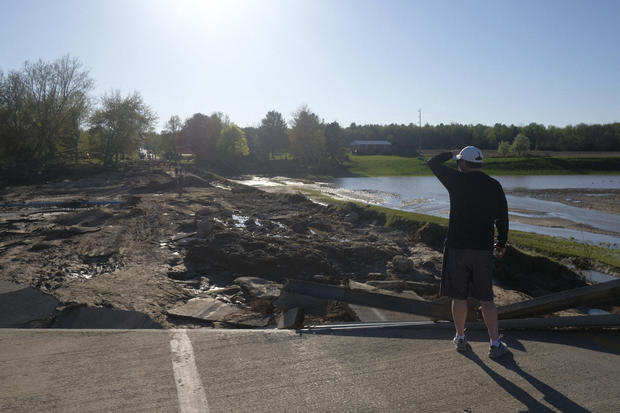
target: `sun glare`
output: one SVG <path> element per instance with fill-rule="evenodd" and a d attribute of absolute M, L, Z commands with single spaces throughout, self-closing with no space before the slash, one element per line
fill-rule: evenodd
<path fill-rule="evenodd" d="M 219 27 L 237 24 L 247 16 L 250 8 L 253 3 L 249 1 L 235 0 L 159 0 L 160 12 L 164 14 L 164 18 L 174 21 L 179 24 L 188 25 L 192 27 Z"/>

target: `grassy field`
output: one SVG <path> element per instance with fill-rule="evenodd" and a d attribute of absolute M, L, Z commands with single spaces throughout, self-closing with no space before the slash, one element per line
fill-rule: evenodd
<path fill-rule="evenodd" d="M 491 175 L 560 175 L 583 174 L 620 174 L 620 156 L 580 157 L 561 157 L 510 157 L 506 158 L 492 157 L 485 159 L 483 171 Z M 423 176 L 432 174 L 425 163 L 426 159 L 401 157 L 397 156 L 361 156 L 351 155 L 343 175 L 362 177 L 385 176 Z M 457 166 L 455 161 L 447 161 L 447 165 Z"/>

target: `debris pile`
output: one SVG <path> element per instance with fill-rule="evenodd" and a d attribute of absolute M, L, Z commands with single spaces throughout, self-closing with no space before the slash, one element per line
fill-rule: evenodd
<path fill-rule="evenodd" d="M 441 268 L 441 238 L 446 230 L 439 226 L 391 223 L 387 227 L 384 217 L 369 209 L 350 204 L 339 207 L 319 205 L 298 194 L 272 194 L 207 175 L 186 174 L 183 188 L 178 187 L 173 171 L 136 164 L 96 175 L 40 185 L 4 188 L 1 193 L 3 203 L 22 205 L 0 208 L 0 280 L 34 288 L 56 300 L 58 308 L 40 319 L 39 325 L 50 327 L 61 313 L 67 321 L 69 308 L 76 315 L 87 313 L 75 307 L 123 311 L 141 314 L 163 328 L 215 326 L 274 326 L 281 311 L 274 303 L 287 279 L 312 281 L 343 286 L 350 280 L 377 288 L 398 291 L 414 291 L 427 301 L 436 299 Z M 521 270 L 531 258 L 514 251 L 518 272 L 500 266 L 501 282 L 510 288 L 525 291 L 527 295 L 503 294 L 511 299 L 522 299 L 585 284 L 579 275 L 563 267 L 547 278 Z M 323 318 L 351 320 L 351 314 L 341 305 L 330 304 Z M 59 206 L 31 206 L 40 201 L 54 201 Z"/>

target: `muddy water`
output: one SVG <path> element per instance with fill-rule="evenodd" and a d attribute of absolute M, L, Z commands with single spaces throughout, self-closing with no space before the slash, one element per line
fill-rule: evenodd
<path fill-rule="evenodd" d="M 255 178 L 241 182 L 254 186 L 287 188 L 296 187 L 318 191 L 340 199 L 360 201 L 390 208 L 444 217 L 449 217 L 449 199 L 447 191 L 433 175 L 425 177 L 384 177 L 362 178 L 341 178 L 328 182 L 310 184 L 283 178 L 277 179 Z M 618 215 L 525 196 L 507 195 L 511 219 L 511 229 L 575 239 L 575 241 L 609 245 L 616 248 L 620 243 L 620 221 Z M 528 190 L 561 189 L 579 189 L 620 190 L 620 175 L 570 175 L 566 176 L 502 176 L 496 177 L 507 191 L 519 189 Z"/>
<path fill-rule="evenodd" d="M 505 189 L 515 189 L 519 188 L 532 189 L 579 189 L 583 188 L 590 189 L 620 189 L 620 175 L 550 175 L 543 176 L 531 175 L 529 176 L 496 176 L 495 178 L 499 180 Z"/>
<path fill-rule="evenodd" d="M 620 220 L 617 215 L 523 196 L 507 195 L 511 218 L 511 228 L 531 232 L 576 239 L 577 241 L 617 245 L 620 241 Z M 448 193 L 435 177 L 382 177 L 380 178 L 340 178 L 333 182 L 334 187 L 344 190 L 344 195 L 353 198 L 355 193 L 360 193 L 367 197 L 371 194 L 374 199 L 370 201 L 391 208 L 447 217 L 449 212 L 449 200 Z M 503 177 L 496 177 L 507 191 L 513 189 L 562 189 L 571 188 L 620 189 L 620 176 L 545 176 Z M 561 221 L 586 226 L 578 229 L 571 229 L 569 225 L 561 225 Z M 519 219 L 520 216 L 529 219 Z"/>

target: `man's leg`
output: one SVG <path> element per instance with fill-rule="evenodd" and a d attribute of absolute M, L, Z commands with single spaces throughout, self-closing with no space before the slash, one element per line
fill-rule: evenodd
<path fill-rule="evenodd" d="M 505 343 L 501 342 L 498 330 L 498 320 L 497 309 L 493 301 L 483 301 L 481 303 L 484 320 L 488 330 L 489 336 L 491 340 L 491 345 L 489 349 L 489 357 L 495 359 L 510 353 L 510 351 Z"/>
<path fill-rule="evenodd" d="M 457 336 L 464 336 L 465 324 L 467 316 L 468 307 L 467 306 L 467 300 L 456 299 L 452 299 L 452 313 Z"/>
<path fill-rule="evenodd" d="M 499 339 L 498 324 L 498 316 L 497 309 L 493 301 L 481 301 L 481 305 L 483 317 L 485 323 L 487 327 L 490 339 L 494 341 Z"/>

